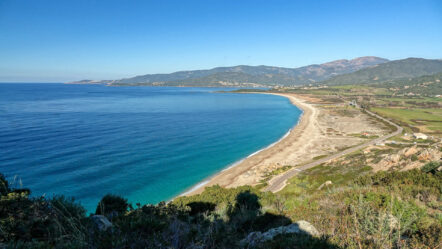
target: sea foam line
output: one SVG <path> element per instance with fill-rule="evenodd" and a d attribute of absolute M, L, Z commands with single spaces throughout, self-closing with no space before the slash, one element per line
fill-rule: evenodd
<path fill-rule="evenodd" d="M 178 196 L 185 196 L 187 194 L 192 192 L 208 183 L 210 180 L 211 179 L 206 179 L 208 180 L 205 180 L 192 187 L 192 188 L 181 194 Z M 174 199 L 173 197 L 172 199 Z"/>
<path fill-rule="evenodd" d="M 246 159 L 251 157 L 263 151 L 272 147 L 284 139 L 291 133 L 292 129 L 292 127 L 289 131 L 285 133 L 285 135 L 275 142 L 271 144 L 266 147 L 254 152 L 247 156 L 231 164 L 230 165 L 219 172 L 200 182 L 195 185 L 188 190 L 178 195 L 179 196 L 184 196 L 200 188 L 206 184 L 210 182 L 211 179 L 220 173 L 230 169 L 236 166 L 241 163 Z M 298 125 L 300 118 L 297 123 L 294 127 Z"/>

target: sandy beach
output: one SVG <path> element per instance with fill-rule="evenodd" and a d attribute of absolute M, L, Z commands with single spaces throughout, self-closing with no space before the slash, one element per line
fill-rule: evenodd
<path fill-rule="evenodd" d="M 351 135 L 363 132 L 367 132 L 378 135 L 385 134 L 384 127 L 375 126 L 369 116 L 356 111 L 351 115 L 342 115 L 339 111 L 342 107 L 343 103 L 335 104 L 328 104 L 322 101 L 308 96 L 274 93 L 275 94 L 288 98 L 292 103 L 303 111 L 300 121 L 294 126 L 289 134 L 278 142 L 267 148 L 222 171 L 186 192 L 184 195 L 191 195 L 201 193 L 206 186 L 219 185 L 223 187 L 233 187 L 245 185 L 255 185 L 260 183 L 266 174 L 285 165 L 298 166 L 312 161 L 315 157 L 328 155 L 347 147 L 357 145 L 365 140 Z"/>

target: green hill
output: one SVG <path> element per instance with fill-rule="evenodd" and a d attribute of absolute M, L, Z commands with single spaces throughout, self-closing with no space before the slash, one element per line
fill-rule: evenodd
<path fill-rule="evenodd" d="M 255 75 L 242 72 L 222 72 L 209 75 L 204 77 L 181 80 L 172 81 L 164 83 L 167 85 L 175 85 L 198 86 L 218 86 L 222 85 L 225 86 L 250 83 L 266 85 L 270 85 L 270 86 L 279 84 L 288 85 L 297 84 L 297 82 L 302 81 L 306 82 L 309 80 L 302 77 L 296 77 L 285 74 L 277 73 L 272 73 Z"/>
<path fill-rule="evenodd" d="M 419 58 L 407 58 L 407 59 L 392 61 L 380 64 L 373 67 L 362 69 L 352 73 L 339 75 L 327 80 L 321 82 L 320 84 L 327 85 L 340 85 L 357 84 L 378 83 L 400 79 L 413 78 L 426 75 L 430 75 L 442 72 L 442 60 L 431 60 Z"/>
<path fill-rule="evenodd" d="M 412 78 L 405 78 L 388 81 L 384 83 L 378 85 L 381 87 L 385 87 L 390 89 L 398 95 L 418 95 L 427 96 L 442 95 L 442 73 L 436 73 L 438 74 L 428 75 Z"/>

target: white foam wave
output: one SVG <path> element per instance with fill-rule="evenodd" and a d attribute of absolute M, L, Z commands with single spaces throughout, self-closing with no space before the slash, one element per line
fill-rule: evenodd
<path fill-rule="evenodd" d="M 210 180 L 211 179 L 206 179 L 208 180 L 205 180 L 192 187 L 192 188 L 181 194 L 178 196 L 183 196 L 187 194 L 192 192 L 208 183 Z"/>

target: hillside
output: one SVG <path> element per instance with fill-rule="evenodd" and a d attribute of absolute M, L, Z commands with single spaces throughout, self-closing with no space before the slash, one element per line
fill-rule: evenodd
<path fill-rule="evenodd" d="M 388 81 L 383 84 L 379 84 L 379 86 L 387 87 L 397 95 L 414 95 L 427 96 L 442 95 L 442 73 L 438 73 L 433 75 L 428 75 L 412 78 L 407 78 Z"/>
<path fill-rule="evenodd" d="M 430 75 L 442 72 L 442 60 L 431 60 L 419 58 L 406 58 L 408 59 L 397 60 L 388 62 L 371 67 L 362 69 L 352 73 L 339 75 L 327 80 L 321 82 L 322 85 L 342 85 L 355 84 L 378 83 L 392 80 L 401 79 L 412 78 L 426 75 Z"/>
<path fill-rule="evenodd" d="M 116 80 L 104 80 L 99 82 L 104 84 L 119 85 L 148 85 L 177 86 L 218 86 L 241 85 L 244 83 L 256 83 L 262 86 L 271 85 L 301 85 L 325 80 L 336 75 L 350 73 L 368 67 L 387 62 L 389 60 L 378 57 L 369 56 L 365 57 L 361 57 L 350 60 L 338 60 L 317 65 L 312 65 L 296 68 L 290 68 L 266 66 L 248 66 L 244 65 L 229 67 L 221 67 L 205 70 L 181 71 L 168 74 L 149 74 Z M 82 80 L 84 81 L 72 82 L 73 83 L 98 83 L 95 81 Z"/>
<path fill-rule="evenodd" d="M 219 72 L 221 73 L 216 73 L 199 78 L 186 79 L 166 82 L 167 85 L 188 86 L 186 85 L 195 86 L 230 86 L 250 84 L 267 85 L 273 85 L 282 84 L 286 85 L 294 83 L 294 78 L 286 74 L 279 73 L 259 74 L 250 74 L 242 72 Z M 303 79 L 298 79 L 299 80 L 305 80 Z"/>
<path fill-rule="evenodd" d="M 318 166 L 291 179 L 288 186 L 279 193 L 262 192 L 256 187 L 245 186 L 227 189 L 216 186 L 207 188 L 202 194 L 188 197 L 180 197 L 169 203 L 162 202 L 156 205 L 146 205 L 136 204 L 135 208 L 122 197 L 111 195 L 104 196 L 98 204 L 95 215 L 88 216 L 84 208 L 72 199 L 61 196 L 47 197 L 32 197 L 29 189 L 14 188 L 0 173 L 0 248 L 202 248 L 285 248 L 328 249 L 351 248 L 369 249 L 374 248 L 439 248 L 442 236 L 440 195 L 442 179 L 439 162 L 430 162 L 421 168 L 408 171 L 381 171 L 373 174 L 364 163 L 367 159 L 384 161 L 393 155 L 404 161 L 418 161 L 428 148 L 406 148 L 398 147 L 376 148 L 350 155 L 338 161 Z"/>

